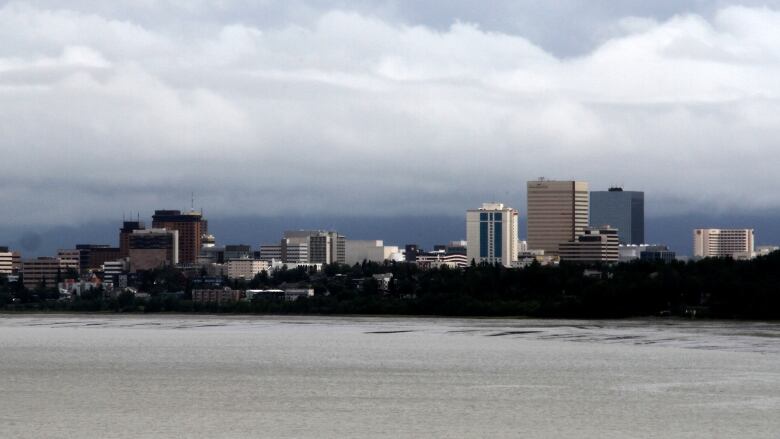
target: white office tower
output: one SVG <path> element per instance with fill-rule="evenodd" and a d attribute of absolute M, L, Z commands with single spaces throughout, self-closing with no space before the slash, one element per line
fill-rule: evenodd
<path fill-rule="evenodd" d="M 754 229 L 696 229 L 693 231 L 694 247 L 693 252 L 695 257 L 699 258 L 712 257 L 733 257 L 747 255 L 753 255 L 754 251 Z"/>
<path fill-rule="evenodd" d="M 467 257 L 469 264 L 472 260 L 478 263 L 484 262 L 491 263 L 499 263 L 508 267 L 518 259 L 518 211 L 499 203 L 484 203 L 481 208 L 468 210 L 466 215 L 467 229 Z"/>

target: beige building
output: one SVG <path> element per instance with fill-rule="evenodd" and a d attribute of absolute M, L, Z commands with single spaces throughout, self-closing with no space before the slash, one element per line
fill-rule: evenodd
<path fill-rule="evenodd" d="M 541 179 L 536 181 L 528 181 L 527 186 L 527 199 L 528 217 L 527 238 L 529 250 L 542 250 L 548 255 L 557 255 L 559 251 L 559 244 L 573 241 L 589 227 L 589 188 L 587 182 L 571 181 L 554 181 Z"/>
<path fill-rule="evenodd" d="M 392 258 L 394 254 L 398 254 L 399 250 L 398 246 L 385 246 L 383 240 L 346 240 L 345 245 L 345 264 L 352 265 L 365 261 L 381 263 Z"/>
<path fill-rule="evenodd" d="M 263 271 L 269 271 L 269 264 L 267 261 L 251 259 L 230 259 L 225 264 L 227 267 L 227 275 L 229 279 L 243 279 L 250 280 Z"/>
<path fill-rule="evenodd" d="M 78 271 L 80 270 L 80 266 L 81 252 L 76 249 L 59 249 L 57 252 L 57 257 L 61 262 L 61 263 Z"/>
<path fill-rule="evenodd" d="M 573 241 L 560 244 L 559 256 L 562 262 L 596 263 L 596 262 L 611 263 L 617 263 L 619 260 L 619 239 L 618 230 L 607 226 L 608 227 L 590 228 L 587 229 Z"/>
<path fill-rule="evenodd" d="M 466 214 L 467 242 L 466 263 L 473 261 L 477 263 L 486 262 L 491 264 L 498 263 L 510 267 L 518 258 L 518 224 L 519 214 L 517 210 L 499 203 L 483 203 L 481 208 L 468 210 Z"/>
<path fill-rule="evenodd" d="M 0 247 L 0 274 L 10 275 L 15 273 L 19 271 L 21 263 L 20 258 L 20 253 L 11 251 L 6 247 Z"/>
<path fill-rule="evenodd" d="M 698 258 L 713 257 L 730 257 L 734 258 L 746 254 L 751 256 L 754 252 L 754 229 L 695 229 L 693 232 L 693 255 Z"/>

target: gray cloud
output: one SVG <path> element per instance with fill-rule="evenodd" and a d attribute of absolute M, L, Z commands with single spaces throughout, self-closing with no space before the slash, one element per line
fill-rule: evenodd
<path fill-rule="evenodd" d="M 497 199 L 522 208 L 524 181 L 540 176 L 588 179 L 595 188 L 617 183 L 647 191 L 653 214 L 663 214 L 708 206 L 717 209 L 765 209 L 780 206 L 774 173 L 780 154 L 776 148 L 780 61 L 780 11 L 771 8 L 695 2 L 650 2 L 596 3 L 585 9 L 580 1 L 535 8 L 530 3 L 496 2 L 491 10 L 474 8 L 475 2 L 414 3 L 410 2 L 69 2 L 67 11 L 56 2 L 5 3 L 0 10 L 0 204 L 13 212 L 2 220 L 7 224 L 55 224 L 116 217 L 118 212 L 187 205 L 191 190 L 208 210 L 234 214 L 322 213 L 327 214 L 457 213 L 484 200 Z M 579 39 L 559 38 L 567 29 Z"/>

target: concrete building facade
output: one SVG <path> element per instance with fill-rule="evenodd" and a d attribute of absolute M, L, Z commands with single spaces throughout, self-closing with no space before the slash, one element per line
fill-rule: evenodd
<path fill-rule="evenodd" d="M 39 257 L 35 259 L 24 260 L 21 264 L 21 273 L 23 276 L 23 283 L 25 288 L 32 289 L 42 286 L 49 288 L 56 287 L 57 283 L 63 279 L 69 269 L 78 270 L 78 263 L 67 259 L 62 260 L 55 257 Z"/>
<path fill-rule="evenodd" d="M 754 229 L 725 229 L 703 228 L 693 230 L 693 254 L 695 258 L 718 257 L 735 257 L 736 254 L 754 254 Z"/>
<path fill-rule="evenodd" d="M 501 203 L 484 203 L 481 208 L 468 210 L 466 214 L 467 250 L 467 261 L 479 263 L 483 262 L 492 263 L 499 263 L 505 266 L 510 267 L 514 261 L 517 261 L 518 253 L 517 247 L 518 237 L 518 227 L 519 213 L 515 209 L 505 206 Z"/>
<path fill-rule="evenodd" d="M 588 228 L 580 235 L 575 240 L 560 244 L 560 250 L 559 254 L 561 262 L 593 263 L 617 263 L 619 260 L 619 241 L 617 229 L 609 227 L 603 227 L 599 228 Z"/>
<path fill-rule="evenodd" d="M 345 263 L 349 265 L 359 264 L 365 261 L 381 263 L 392 258 L 394 254 L 398 254 L 399 250 L 398 246 L 385 246 L 383 240 L 346 240 L 345 245 Z"/>
<path fill-rule="evenodd" d="M 310 263 L 315 264 L 346 263 L 346 238 L 336 232 L 315 230 L 297 230 L 295 231 L 285 231 L 282 238 L 278 249 L 272 245 L 263 245 L 260 249 L 260 259 L 266 260 L 277 259 L 273 256 L 279 255 L 284 263 Z"/>
<path fill-rule="evenodd" d="M 619 238 L 621 244 L 632 244 L 637 245 L 645 243 L 644 198 L 644 192 L 634 191 L 625 191 L 621 188 L 611 188 L 607 191 L 590 191 L 590 226 L 595 227 L 610 226 L 617 229 Z"/>
<path fill-rule="evenodd" d="M 263 271 L 269 271 L 269 263 L 266 261 L 244 258 L 240 259 L 230 259 L 226 262 L 227 272 L 227 277 L 230 279 L 241 279 L 250 280 Z"/>
<path fill-rule="evenodd" d="M 19 253 L 12 251 L 7 247 L 0 247 L 0 274 L 9 275 L 17 273 L 20 269 L 21 265 L 21 257 Z"/>
<path fill-rule="evenodd" d="M 587 182 L 573 181 L 554 181 L 542 179 L 527 182 L 527 199 L 528 215 L 527 238 L 529 250 L 543 250 L 546 255 L 558 255 L 560 244 L 573 241 L 589 227 L 589 194 Z"/>

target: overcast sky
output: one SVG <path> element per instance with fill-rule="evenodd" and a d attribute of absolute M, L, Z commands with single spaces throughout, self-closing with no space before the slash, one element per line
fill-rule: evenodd
<path fill-rule="evenodd" d="M 197 0 L 59 1 L 0 2 L 0 225 L 78 224 L 88 220 L 115 218 L 125 212 L 188 207 L 191 191 L 208 215 L 351 214 L 459 214 L 483 201 L 503 201 L 524 211 L 525 181 L 539 177 L 588 180 L 594 190 L 616 185 L 647 192 L 649 215 L 681 214 L 699 209 L 757 211 L 780 207 L 779 172 L 780 157 L 780 2 L 626 1 L 301 1 L 201 1 Z"/>

